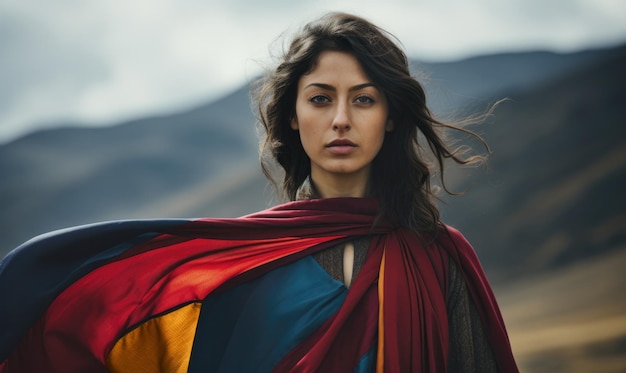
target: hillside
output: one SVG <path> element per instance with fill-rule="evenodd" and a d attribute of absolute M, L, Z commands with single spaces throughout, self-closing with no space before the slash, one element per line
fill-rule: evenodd
<path fill-rule="evenodd" d="M 72 225 L 135 216 L 135 212 L 149 206 L 159 205 L 161 199 L 186 188 L 210 180 L 216 180 L 242 162 L 256 158 L 257 148 L 253 116 L 247 108 L 248 90 L 243 88 L 218 101 L 189 111 L 165 116 L 146 118 L 107 128 L 68 127 L 37 132 L 0 147 L 0 174 L 4 175 L 0 180 L 0 219 L 2 252 L 39 233 Z M 154 217 L 162 215 L 155 211 Z"/>
<path fill-rule="evenodd" d="M 105 128 L 89 128 L 78 126 L 62 126 L 57 129 L 36 132 L 0 147 L 0 204 L 0 253 L 4 253 L 34 235 L 58 228 L 97 221 L 135 217 L 183 216 L 237 216 L 266 206 L 271 198 L 257 169 L 257 137 L 246 86 L 223 98 L 188 111 L 140 119 Z M 485 102 L 506 92 L 527 90 L 587 65 L 605 55 L 615 53 L 613 49 L 563 54 L 537 52 L 483 56 L 460 61 L 443 63 L 414 63 L 420 74 L 429 76 L 425 82 L 431 98 L 428 102 L 443 114 L 455 114 L 447 108 L 468 107 Z M 252 179 L 256 192 L 246 192 L 246 199 L 218 196 L 224 187 L 231 196 L 246 185 L 234 186 L 233 181 Z"/>
<path fill-rule="evenodd" d="M 607 252 L 626 242 L 626 214 L 620 192 L 626 189 L 626 129 L 623 125 L 626 115 L 626 108 L 622 103 L 626 94 L 626 52 L 622 49 L 614 55 L 595 64 L 542 85 L 529 92 L 509 94 L 511 101 L 499 106 L 493 122 L 479 129 L 493 148 L 488 173 L 473 172 L 469 191 L 466 196 L 454 199 L 455 211 L 443 206 L 449 221 L 465 230 L 477 247 L 485 251 L 485 265 L 492 268 L 499 267 L 510 276 L 514 273 L 526 273 L 549 269 Z"/>
<path fill-rule="evenodd" d="M 623 104 L 626 93 L 626 53 L 622 50 L 607 58 L 523 92 L 508 94 L 513 99 L 499 107 L 492 123 L 480 129 L 494 149 L 488 173 L 472 171 L 468 180 L 458 181 L 458 174 L 452 177 L 457 186 L 469 186 L 468 193 L 464 197 L 447 198 L 451 202 L 444 209 L 447 220 L 461 228 L 475 245 L 494 284 L 518 363 L 523 372 L 622 372 L 626 370 L 626 304 L 623 292 L 626 280 L 622 269 L 626 263 L 626 206 L 621 195 L 626 188 L 626 109 Z"/>

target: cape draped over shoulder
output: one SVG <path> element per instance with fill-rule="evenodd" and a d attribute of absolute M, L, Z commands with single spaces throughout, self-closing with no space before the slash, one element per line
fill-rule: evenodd
<path fill-rule="evenodd" d="M 133 364 L 150 364 L 140 360 L 152 358 L 137 345 L 136 335 L 145 332 L 162 339 L 154 352 L 162 355 L 154 367 L 163 371 L 187 371 L 200 312 L 206 300 L 303 258 L 315 252 L 358 236 L 370 235 L 372 239 L 366 262 L 338 310 L 289 350 L 271 370 L 275 372 L 338 372 L 353 371 L 364 354 L 374 349 L 377 370 L 387 372 L 438 372 L 446 370 L 449 337 L 445 301 L 449 257 L 458 264 L 484 325 L 499 371 L 512 373 L 517 370 L 502 317 L 490 286 L 473 248 L 456 229 L 445 226 L 434 236 L 427 234 L 419 236 L 404 228 L 397 228 L 377 219 L 377 200 L 358 198 L 335 198 L 291 202 L 240 218 L 222 219 L 116 221 L 59 231 L 33 239 L 11 252 L 0 264 L 0 372 L 46 371 L 51 372 L 89 372 L 126 371 Z"/>

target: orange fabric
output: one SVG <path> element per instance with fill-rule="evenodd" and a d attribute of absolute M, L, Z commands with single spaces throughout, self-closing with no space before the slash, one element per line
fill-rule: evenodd
<path fill-rule="evenodd" d="M 138 373 L 166 372 L 175 373 L 182 373 L 187 372 L 198 319 L 202 303 L 192 303 L 180 308 L 142 323 L 117 341 L 110 353 L 107 360 L 107 368 L 113 373 L 129 372 Z"/>
<path fill-rule="evenodd" d="M 31 275 L 39 262 L 50 263 L 50 258 L 64 258 L 56 236 L 47 237 L 48 243 L 20 249 L 9 262 L 2 262 L 0 278 L 13 278 L 38 285 L 26 287 L 31 292 L 42 286 L 46 291 L 34 292 L 35 299 L 21 297 L 23 292 L 0 291 L 0 303 L 4 305 L 17 299 L 24 299 L 22 312 L 36 304 L 39 318 L 28 331 L 20 324 L 1 346 L 8 359 L 0 368 L 4 372 L 105 372 L 107 362 L 111 360 L 111 371 L 160 371 L 162 355 L 169 365 L 176 349 L 183 357 L 184 348 L 155 344 L 140 350 L 129 347 L 147 342 L 153 337 L 191 347 L 194 332 L 181 333 L 182 329 L 159 324 L 170 317 L 176 322 L 188 322 L 186 330 L 195 330 L 197 317 L 179 318 L 177 312 L 190 312 L 195 306 L 186 307 L 205 298 L 219 288 L 243 282 L 330 245 L 350 240 L 354 236 L 372 235 L 371 253 L 337 313 L 285 356 L 274 370 L 280 372 L 308 371 L 349 372 L 375 344 L 375 336 L 380 329 L 384 338 L 384 369 L 386 373 L 412 371 L 446 371 L 449 337 L 445 298 L 448 260 L 451 256 L 460 267 L 475 305 L 482 319 L 500 372 L 513 372 L 517 370 L 497 303 L 473 248 L 457 230 L 443 226 L 437 236 L 418 236 L 408 229 L 395 227 L 383 221 L 377 222 L 378 204 L 374 199 L 338 198 L 293 202 L 239 219 L 209 219 L 163 228 L 158 221 L 145 223 L 139 228 L 132 226 L 133 237 L 129 238 L 126 221 L 84 229 L 60 241 L 71 244 L 72 263 L 82 264 L 64 268 L 50 287 L 46 281 L 8 275 L 15 273 Z M 378 330 L 379 293 L 384 287 L 384 325 Z M 105 232 L 110 246 L 100 246 L 86 257 L 81 249 L 100 242 Z M 141 243 L 114 255 L 102 264 L 102 254 L 137 242 Z M 384 281 L 378 284 L 383 254 L 391 269 L 384 272 Z M 82 263 L 101 265 L 83 274 Z M 143 353 L 158 361 L 145 367 Z M 146 234 L 159 236 L 145 242 Z M 165 372 L 182 370 L 163 366 Z M 45 268 L 47 272 L 57 272 L 57 267 Z"/>

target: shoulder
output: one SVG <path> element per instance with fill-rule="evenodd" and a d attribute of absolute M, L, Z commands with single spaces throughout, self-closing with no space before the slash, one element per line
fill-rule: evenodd
<path fill-rule="evenodd" d="M 482 268 L 478 255 L 474 248 L 465 236 L 456 228 L 442 224 L 439 232 L 436 237 L 436 245 L 441 249 L 448 253 L 457 264 L 462 267 L 469 265 L 475 268 Z"/>
<path fill-rule="evenodd" d="M 466 237 L 462 234 L 460 230 L 448 225 L 442 224 L 439 231 L 437 235 L 437 240 L 441 243 L 445 245 L 452 245 L 458 249 L 469 249 L 473 250 L 472 246 Z"/>

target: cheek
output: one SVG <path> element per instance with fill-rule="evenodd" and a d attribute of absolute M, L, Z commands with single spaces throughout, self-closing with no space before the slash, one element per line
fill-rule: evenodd
<path fill-rule="evenodd" d="M 376 150 L 375 155 L 377 155 L 380 151 L 384 142 L 385 133 L 384 131 L 380 133 L 376 140 Z"/>
<path fill-rule="evenodd" d="M 301 121 L 299 117 L 298 126 L 298 135 L 301 143 L 305 151 L 309 157 L 311 153 L 316 142 L 316 131 L 314 127 L 310 125 L 312 124 L 306 120 L 307 119 L 303 117 Z"/>
<path fill-rule="evenodd" d="M 298 129 L 300 136 L 302 142 L 312 142 L 321 136 L 322 129 L 320 124 L 321 120 L 320 116 L 313 113 L 308 112 L 305 110 L 301 110 L 298 117 Z"/>
<path fill-rule="evenodd" d="M 377 123 L 375 127 L 371 133 L 371 137 L 370 141 L 378 147 L 382 146 L 384 139 L 388 134 L 387 127 L 387 121 L 386 117 L 382 116 L 379 118 L 377 118 Z"/>
<path fill-rule="evenodd" d="M 310 156 L 310 154 L 314 149 L 316 145 L 319 141 L 319 135 L 314 127 L 309 126 L 305 125 L 300 125 L 299 132 L 300 140 L 306 153 Z"/>
<path fill-rule="evenodd" d="M 389 135 L 384 126 L 383 126 L 374 131 L 373 131 L 370 139 L 369 140 L 371 156 L 376 157 L 382 148 L 384 142 L 385 136 Z"/>

